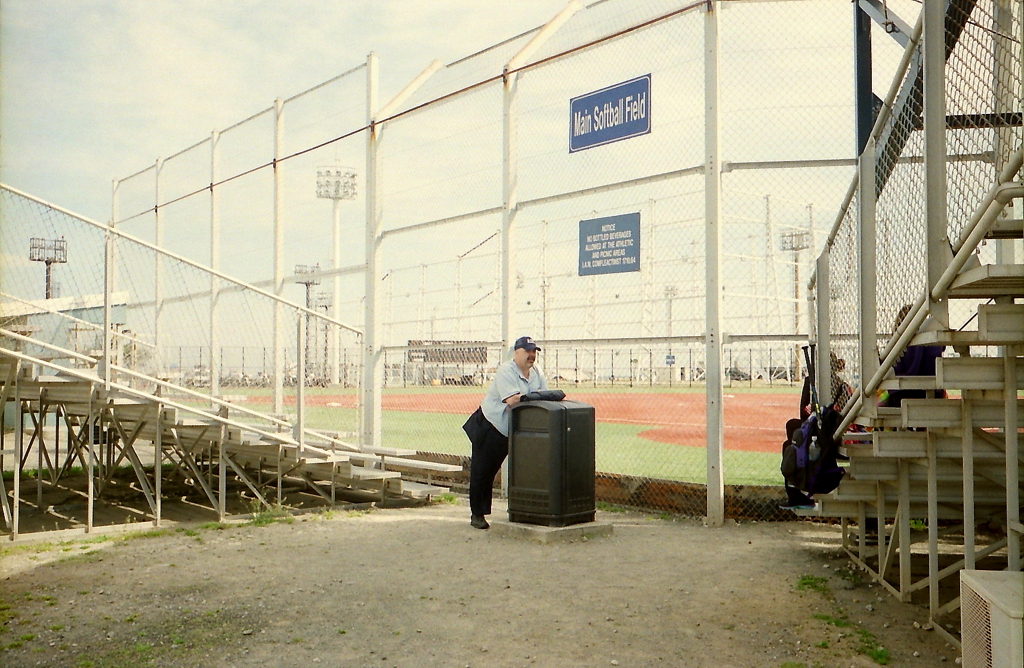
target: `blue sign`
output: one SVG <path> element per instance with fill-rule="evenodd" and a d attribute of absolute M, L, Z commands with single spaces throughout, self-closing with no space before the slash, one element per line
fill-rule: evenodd
<path fill-rule="evenodd" d="M 579 276 L 640 271 L 640 214 L 638 212 L 602 218 L 580 221 L 579 246 Z"/>
<path fill-rule="evenodd" d="M 649 133 L 651 129 L 651 74 L 570 99 L 569 148 L 570 153 Z"/>

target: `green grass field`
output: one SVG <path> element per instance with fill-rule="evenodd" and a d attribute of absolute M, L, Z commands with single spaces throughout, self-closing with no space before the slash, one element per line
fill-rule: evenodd
<path fill-rule="evenodd" d="M 642 477 L 702 483 L 706 481 L 706 457 L 704 448 L 655 442 L 638 435 L 650 425 L 598 422 L 596 426 L 596 461 L 598 471 Z M 466 415 L 429 412 L 384 410 L 382 414 L 382 440 L 385 445 L 453 455 L 470 455 L 470 445 L 461 427 Z M 729 450 L 727 441 L 723 464 L 725 484 L 782 485 L 779 454 Z M 355 433 L 358 427 L 358 412 L 351 408 L 311 406 L 306 409 L 304 419 L 308 428 Z M 651 394 L 703 394 L 703 387 L 633 387 L 616 385 L 593 388 L 571 388 L 572 395 L 582 397 L 594 393 Z M 410 387 L 406 388 L 385 388 L 384 394 L 437 395 L 440 405 L 444 396 L 459 395 L 482 396 L 482 387 Z M 795 399 L 799 388 L 779 384 L 769 387 L 743 387 L 726 388 L 728 394 L 793 394 Z M 308 388 L 306 397 L 354 395 L 355 388 Z M 270 390 L 246 388 L 228 393 L 252 396 L 269 396 Z"/>

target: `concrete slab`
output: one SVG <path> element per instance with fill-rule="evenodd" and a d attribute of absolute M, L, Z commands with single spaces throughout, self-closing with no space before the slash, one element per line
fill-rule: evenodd
<path fill-rule="evenodd" d="M 561 542 L 569 542 L 601 536 L 611 535 L 613 530 L 613 524 L 604 522 L 591 522 L 576 524 L 564 527 L 552 527 L 513 522 L 505 520 L 491 520 L 489 531 L 495 535 L 544 543 Z"/>

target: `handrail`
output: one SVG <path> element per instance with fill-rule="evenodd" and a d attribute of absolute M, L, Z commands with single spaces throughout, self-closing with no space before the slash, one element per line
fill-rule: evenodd
<path fill-rule="evenodd" d="M 142 380 L 212 403 L 220 407 L 226 407 L 249 416 L 267 421 L 276 426 L 294 429 L 294 424 L 286 420 L 241 406 L 167 381 L 112 364 L 111 370 Z M 46 342 L 23 336 L 0 327 L 0 334 L 27 343 L 66 354 L 67 356 L 95 364 L 96 360 L 86 355 L 74 352 Z M 353 452 L 361 452 L 357 447 L 313 429 L 302 429 L 303 434 L 317 437 Z M 272 435 L 274 432 L 264 432 L 247 424 L 244 428 L 262 435 Z M 47 365 L 60 370 L 62 373 L 72 371 L 67 367 L 62 367 L 58 365 Z M 93 379 L 91 374 L 82 374 L 86 379 Z M 5 348 L 0 348 L 4 353 L 13 352 Z M 319 450 L 306 444 L 305 448 Z M 26 356 L 35 362 L 37 358 Z M 272 438 L 281 438 L 274 434 Z"/>
<path fill-rule="evenodd" d="M 162 397 L 148 393 L 114 382 L 110 382 L 110 387 L 122 394 L 132 397 L 146 400 L 176 408 L 224 425 L 246 430 L 291 446 L 298 446 L 299 442 L 281 433 L 269 432 L 256 427 L 235 421 L 223 416 L 218 415 Z M 2 354 L 27 362 L 40 365 L 87 382 L 101 383 L 102 379 L 97 376 L 71 368 L 65 367 L 12 350 L 4 349 Z"/>
<path fill-rule="evenodd" d="M 940 300 L 946 296 L 954 280 L 979 245 L 1006 204 L 1012 199 L 1024 196 L 1024 183 L 1009 181 L 1024 165 L 1024 146 L 1013 153 L 999 176 L 1000 181 L 990 189 L 979 205 L 962 234 L 959 248 L 946 270 L 933 287 L 920 295 L 882 354 L 883 360 L 872 377 L 854 392 L 834 437 L 838 439 L 855 418 L 863 403 L 865 395 L 872 396 L 920 327 L 928 313 L 926 306 L 929 300 Z"/>

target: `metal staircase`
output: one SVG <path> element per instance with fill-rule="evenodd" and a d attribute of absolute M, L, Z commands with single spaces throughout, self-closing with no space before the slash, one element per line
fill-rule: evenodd
<path fill-rule="evenodd" d="M 1021 571 L 1021 430 L 1024 423 L 1024 269 L 1018 249 L 1024 236 L 1022 167 L 1021 92 L 1020 14 L 1010 2 L 978 3 L 971 0 L 924 3 L 916 27 L 905 38 L 904 56 L 860 155 L 857 172 L 819 260 L 810 287 L 816 311 L 815 336 L 819 361 L 837 352 L 852 360 L 854 391 L 835 436 L 848 460 L 845 477 L 833 493 L 817 499 L 816 507 L 799 514 L 842 518 L 844 547 L 852 559 L 901 601 L 926 593 L 931 625 L 951 643 L 960 644 L 943 617 L 960 607 L 958 575 L 962 569 Z M 944 346 L 933 376 L 893 377 L 893 367 L 909 346 Z M 817 370 L 816 383 L 825 397 L 832 381 L 827 364 Z M 913 391 L 879 406 L 879 392 Z M 879 329 L 896 312 L 894 331 Z"/>
<path fill-rule="evenodd" d="M 967 267 L 954 277 L 948 291 L 949 298 L 992 300 L 977 307 L 977 330 L 929 330 L 913 334 L 908 345 L 939 345 L 956 355 L 936 360 L 936 376 L 888 378 L 879 383 L 878 390 L 923 390 L 930 398 L 906 398 L 898 408 L 878 408 L 849 415 L 840 452 L 849 457 L 846 477 L 832 494 L 818 498 L 817 508 L 799 514 L 843 518 L 844 547 L 852 559 L 901 601 L 909 601 L 917 591 L 927 591 L 930 618 L 935 629 L 957 642 L 943 627 L 943 617 L 959 608 L 958 574 L 961 569 L 1021 570 L 1021 481 L 1019 473 L 1024 454 L 1019 447 L 1019 431 L 1024 425 L 1024 312 L 1024 264 Z M 990 239 L 1022 238 L 1021 221 L 1001 217 L 1001 224 L 984 237 Z M 856 521 L 855 532 L 846 521 Z"/>

